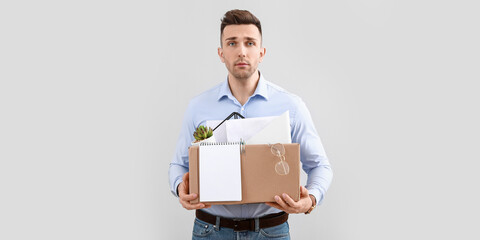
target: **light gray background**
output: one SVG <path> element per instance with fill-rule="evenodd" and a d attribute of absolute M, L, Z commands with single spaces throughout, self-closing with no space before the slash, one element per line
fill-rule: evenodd
<path fill-rule="evenodd" d="M 479 4 L 474 1 L 382 1 L 378 0 L 360 1 L 112 1 L 1 1 L 0 9 L 0 239 L 188 239 L 191 235 L 193 212 L 184 210 L 168 189 L 168 168 L 179 132 L 181 120 L 189 99 L 225 79 L 227 72 L 217 55 L 220 18 L 228 9 L 249 9 L 262 20 L 266 56 L 260 68 L 267 79 L 302 97 L 309 108 L 334 170 L 333 182 L 324 202 L 312 215 L 291 216 L 290 224 L 292 239 L 479 239 L 479 201 L 479 93 Z"/>

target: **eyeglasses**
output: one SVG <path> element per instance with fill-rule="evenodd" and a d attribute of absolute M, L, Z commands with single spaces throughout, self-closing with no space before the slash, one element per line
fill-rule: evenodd
<path fill-rule="evenodd" d="M 271 147 L 271 151 L 273 155 L 279 157 L 280 159 L 280 161 L 275 164 L 275 171 L 280 175 L 287 175 L 289 172 L 289 166 L 285 159 L 285 149 L 283 145 L 284 144 L 276 143 L 278 144 L 268 145 Z"/>

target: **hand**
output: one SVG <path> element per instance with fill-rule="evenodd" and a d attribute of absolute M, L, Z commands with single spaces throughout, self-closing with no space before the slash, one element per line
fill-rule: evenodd
<path fill-rule="evenodd" d="M 209 208 L 210 206 L 203 203 L 191 204 L 190 201 L 197 199 L 198 196 L 195 193 L 189 194 L 189 174 L 188 172 L 183 175 L 183 179 L 182 182 L 178 185 L 178 189 L 179 201 L 184 208 L 188 210 L 199 209 L 205 208 Z"/>
<path fill-rule="evenodd" d="M 269 206 L 274 207 L 290 214 L 297 213 L 304 213 L 308 211 L 311 207 L 313 203 L 312 200 L 309 195 L 308 191 L 305 187 L 301 186 L 300 189 L 300 197 L 299 201 L 295 202 L 290 196 L 285 193 L 282 194 L 282 197 L 278 196 L 278 195 L 274 197 L 274 198 L 276 202 L 267 202 L 266 204 Z"/>

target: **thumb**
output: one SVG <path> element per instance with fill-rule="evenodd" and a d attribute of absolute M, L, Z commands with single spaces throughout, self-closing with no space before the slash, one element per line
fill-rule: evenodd
<path fill-rule="evenodd" d="M 304 197 L 309 195 L 308 190 L 303 186 L 301 186 L 300 193 L 301 191 L 301 196 L 303 196 Z"/>
<path fill-rule="evenodd" d="M 189 172 L 188 172 L 184 174 L 182 180 L 187 188 L 189 187 Z"/>

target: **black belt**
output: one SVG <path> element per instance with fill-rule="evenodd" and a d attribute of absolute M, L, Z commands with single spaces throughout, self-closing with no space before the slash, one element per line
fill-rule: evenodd
<path fill-rule="evenodd" d="M 224 227 L 234 229 L 234 231 L 255 231 L 255 218 L 245 219 L 238 219 L 240 220 L 230 218 L 226 218 L 220 217 L 220 227 Z M 263 217 L 259 218 L 259 228 L 267 228 L 276 226 L 282 224 L 288 220 L 288 214 L 284 212 L 267 215 Z M 200 210 L 196 210 L 196 218 L 208 223 L 215 225 L 216 223 L 216 216 L 210 214 Z"/>

